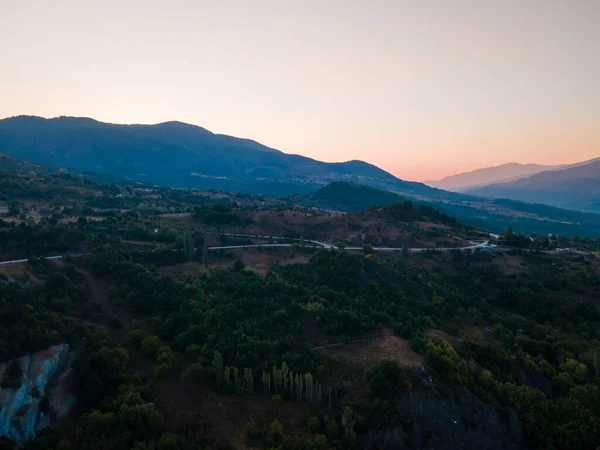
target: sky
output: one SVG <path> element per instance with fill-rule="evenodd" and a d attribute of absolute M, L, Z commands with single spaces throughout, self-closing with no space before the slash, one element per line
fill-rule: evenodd
<path fill-rule="evenodd" d="M 198 125 L 215 132 L 250 138 L 277 149 L 326 161 L 366 160 L 408 180 L 428 180 L 482 167 L 510 162 L 562 164 L 600 157 L 600 0 L 329 0 L 288 2 L 279 0 L 51 0 L 0 0 L 0 118 L 23 114 L 45 116 L 83 116 L 114 123 L 154 123 L 177 120 Z"/>

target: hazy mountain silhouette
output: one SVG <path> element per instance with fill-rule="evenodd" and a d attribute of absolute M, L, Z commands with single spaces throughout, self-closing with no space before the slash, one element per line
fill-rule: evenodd
<path fill-rule="evenodd" d="M 437 181 L 426 181 L 425 184 L 441 189 L 459 192 L 467 190 L 471 188 L 497 183 L 511 181 L 538 173 L 543 171 L 560 169 L 565 166 L 557 166 L 534 164 L 507 163 L 502 165 L 484 168 L 449 176 Z"/>
<path fill-rule="evenodd" d="M 571 209 L 592 212 L 600 212 L 600 158 L 569 166 L 561 170 L 545 171 L 528 177 L 505 183 L 494 184 L 468 190 L 468 194 L 497 198 L 504 198 L 535 203 L 541 203 Z"/>

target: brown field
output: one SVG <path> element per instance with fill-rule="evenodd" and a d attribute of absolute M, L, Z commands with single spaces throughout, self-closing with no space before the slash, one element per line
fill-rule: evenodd
<path fill-rule="evenodd" d="M 334 354 L 340 357 L 342 361 L 349 364 L 360 368 L 365 372 L 373 367 L 383 360 L 394 360 L 401 364 L 416 367 L 423 365 L 424 357 L 410 349 L 408 341 L 397 336 L 389 334 L 357 341 L 346 344 L 332 344 L 319 348 L 313 349 L 322 355 L 327 356 Z"/>
<path fill-rule="evenodd" d="M 251 270 L 262 276 L 266 275 L 272 268 L 276 264 L 285 265 L 297 263 L 303 263 L 308 261 L 309 256 L 297 253 L 290 248 L 281 248 L 276 251 L 264 249 L 262 251 L 257 249 L 239 249 L 232 252 L 232 258 L 228 258 L 216 253 L 211 253 L 209 259 L 209 270 L 231 268 L 235 260 L 241 260 L 245 262 L 246 266 L 246 270 Z M 206 272 L 203 264 L 196 262 L 190 262 L 160 267 L 156 270 L 163 276 L 178 276 L 187 275 L 198 276 Z"/>

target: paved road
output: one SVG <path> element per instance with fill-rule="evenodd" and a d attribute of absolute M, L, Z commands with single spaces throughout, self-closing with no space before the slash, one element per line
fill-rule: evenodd
<path fill-rule="evenodd" d="M 489 240 L 486 240 L 480 243 L 473 243 L 469 246 L 457 247 L 448 247 L 408 248 L 408 251 L 413 252 L 417 252 L 434 250 L 443 251 L 476 249 L 488 245 Z M 242 249 L 245 248 L 272 247 L 290 247 L 295 244 L 287 243 L 280 244 L 251 244 L 243 245 L 221 246 L 208 247 L 209 250 Z M 301 239 L 295 238 L 289 238 L 277 236 L 270 236 L 246 234 L 226 233 L 220 233 L 227 236 L 255 238 L 279 240 L 286 240 L 301 241 Z M 305 243 L 317 245 L 327 249 L 338 248 L 334 245 L 312 240 L 304 240 Z M 402 251 L 402 248 L 392 247 L 373 247 L 373 251 Z M 364 247 L 343 247 L 347 250 L 363 250 Z"/>
<path fill-rule="evenodd" d="M 283 243 L 277 244 L 270 243 L 266 244 L 256 244 L 208 247 L 209 250 L 219 250 L 236 249 L 266 247 L 290 247 L 295 244 L 287 243 Z M 487 240 L 480 243 L 469 245 L 471 246 L 440 248 L 441 247 L 418 248 L 407 248 L 411 252 L 417 252 L 435 250 L 439 251 L 462 250 L 477 249 L 485 246 L 490 242 Z M 222 233 L 228 236 L 260 238 L 265 239 L 302 241 L 301 239 L 273 236 L 254 235 L 244 234 Z M 316 246 L 320 246 L 326 249 L 332 249 L 339 248 L 334 245 L 318 241 L 310 240 L 303 240 L 307 244 L 312 244 Z M 402 251 L 402 248 L 392 247 L 373 247 L 373 251 Z M 0 265 L 4 265 L 22 263 L 26 263 L 29 259 L 19 259 L 0 262 Z M 54 256 L 47 256 L 42 258 L 49 260 L 62 259 L 64 255 L 58 255 Z M 363 250 L 364 247 L 343 247 L 347 250 Z"/>
<path fill-rule="evenodd" d="M 16 260 L 13 260 L 0 262 L 0 265 L 4 265 L 20 263 L 25 263 L 30 260 L 28 259 L 20 259 Z M 62 259 L 63 257 L 62 255 L 58 255 L 56 256 L 51 256 L 43 257 L 44 259 L 51 260 L 58 259 Z"/>

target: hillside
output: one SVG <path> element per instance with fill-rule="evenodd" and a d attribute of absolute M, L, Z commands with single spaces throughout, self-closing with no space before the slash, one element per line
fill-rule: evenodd
<path fill-rule="evenodd" d="M 509 228 L 525 233 L 560 234 L 571 236 L 584 236 L 595 237 L 600 236 L 600 215 L 568 210 L 540 204 L 532 204 L 510 200 L 494 200 L 465 196 L 461 196 L 467 200 L 448 200 L 424 199 L 414 200 L 416 203 L 435 208 L 444 213 L 456 218 L 459 222 L 492 232 L 502 232 Z M 329 210 L 349 212 L 364 211 L 375 206 L 382 206 L 402 203 L 407 199 L 394 193 L 352 183 L 339 182 L 331 184 L 309 195 L 291 197 L 288 201 L 292 203 Z"/>
<path fill-rule="evenodd" d="M 480 186 L 488 185 L 493 183 L 508 182 L 544 171 L 560 169 L 563 166 L 554 166 L 535 164 L 506 163 L 502 165 L 484 168 L 479 169 L 446 177 L 440 180 L 424 182 L 427 185 L 441 189 L 460 192 Z"/>
<path fill-rule="evenodd" d="M 475 195 L 497 198 L 503 198 L 523 201 L 533 203 L 542 203 L 563 208 L 592 212 L 600 212 L 600 158 L 579 165 L 560 170 L 542 172 L 535 175 L 507 183 L 495 184 L 469 190 L 468 193 Z"/>
<path fill-rule="evenodd" d="M 306 196 L 303 203 L 309 206 L 320 208 L 340 211 L 355 212 L 364 211 L 372 207 L 389 205 L 404 202 L 405 198 L 395 193 L 353 183 L 341 182 L 334 182 L 322 188 L 311 194 Z"/>
<path fill-rule="evenodd" d="M 285 202 L 324 209 L 349 212 L 366 210 L 374 206 L 389 205 L 411 199 L 419 203 L 434 207 L 445 213 L 455 217 L 462 223 L 495 232 L 504 232 L 509 226 L 520 233 L 547 233 L 595 237 L 600 235 L 600 222 L 597 215 L 540 205 L 507 200 L 492 200 L 461 194 L 452 194 L 432 189 L 436 195 L 422 195 L 410 194 L 403 196 L 396 193 L 350 182 L 334 182 L 310 194 L 285 197 L 261 196 L 259 203 L 277 205 Z M 62 169 L 53 166 L 29 162 L 5 155 L 0 155 L 0 170 L 16 171 L 26 175 L 34 174 L 43 175 L 54 174 L 75 176 L 101 182 L 152 188 L 150 184 L 96 171 L 86 172 Z M 236 197 L 232 192 L 220 191 L 223 198 Z M 451 195 L 447 198 L 441 197 L 437 193 Z M 25 179 L 20 177 L 22 187 Z M 275 182 L 271 184 L 284 184 Z"/>
<path fill-rule="evenodd" d="M 63 117 L 52 119 L 27 116 L 19 116 L 0 120 L 0 152 L 20 158 L 81 171 L 91 171 L 121 176 L 140 181 L 178 188 L 215 189 L 243 192 L 284 195 L 311 192 L 332 181 L 353 181 L 380 188 L 418 194 L 437 195 L 437 191 L 420 183 L 402 181 L 373 165 L 360 161 L 337 163 L 325 163 L 298 155 L 287 154 L 251 140 L 216 134 L 203 128 L 178 122 L 168 122 L 155 125 L 115 125 L 84 118 Z"/>
<path fill-rule="evenodd" d="M 594 450 L 600 436 L 599 373 L 595 368 L 600 340 L 600 304 L 597 293 L 600 260 L 592 254 L 599 244 L 591 240 L 519 236 L 509 232 L 498 248 L 482 251 L 464 247 L 488 237 L 429 207 L 408 201 L 359 213 L 336 213 L 265 201 L 265 196 L 106 184 L 65 173 L 42 175 L 32 171 L 0 172 L 0 262 L 0 293 L 0 407 L 4 413 L 0 435 L 33 449 L 67 450 L 168 449 L 346 449 L 401 448 L 453 450 L 546 448 Z M 317 249 L 307 238 L 345 245 L 345 249 Z M 580 255 L 552 252 L 558 245 L 579 247 Z M 327 191 L 353 192 L 364 187 L 335 185 Z M 408 251 L 407 246 L 427 246 L 429 251 Z M 373 248 L 378 245 L 400 247 L 399 251 Z M 57 255 L 59 259 L 39 259 L 34 256 Z M 7 260 L 30 257 L 27 262 Z"/>

